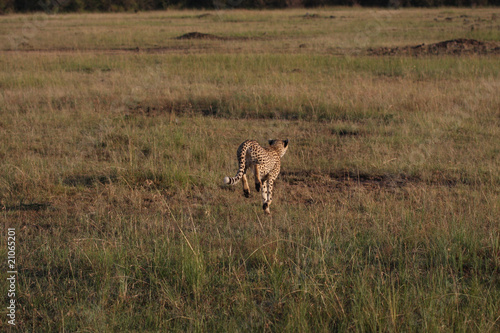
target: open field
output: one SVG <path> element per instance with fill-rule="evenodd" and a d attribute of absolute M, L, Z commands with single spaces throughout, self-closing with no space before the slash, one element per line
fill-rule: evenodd
<path fill-rule="evenodd" d="M 341 54 L 359 52 L 369 47 L 393 46 L 403 46 L 424 43 L 432 43 L 455 38 L 465 38 L 498 42 L 500 38 L 500 12 L 497 8 L 451 9 L 446 8 L 430 10 L 413 9 L 397 10 L 374 9 L 326 8 L 318 9 L 251 11 L 245 10 L 223 11 L 175 11 L 126 14 L 79 14 L 49 15 L 43 14 L 2 16 L 0 30 L 0 50 L 6 50 L 91 51 L 134 51 L 138 48 L 144 51 L 182 54 L 189 53 L 266 53 Z M 213 34 L 229 40 L 219 41 L 199 41 L 189 42 L 175 38 L 192 31 Z"/>
<path fill-rule="evenodd" d="M 500 9 L 375 10 L 371 9 L 326 8 L 317 10 L 235 11 L 173 11 L 130 14 L 0 15 L 0 202 L 3 231 L 0 241 L 0 256 L 7 258 L 7 227 L 17 229 L 17 328 L 21 331 L 74 331 L 85 332 L 128 331 L 263 331 L 267 332 L 396 331 L 496 332 L 500 329 L 500 59 L 495 48 L 500 44 Z M 289 138 L 290 144 L 275 191 L 270 217 L 263 213 L 258 193 L 244 199 L 240 185 L 230 188 L 222 185 L 222 178 L 236 174 L 236 149 L 243 140 L 253 138 L 264 144 L 270 138 Z M 457 38 L 474 39 L 488 44 L 488 52 L 405 55 L 375 55 L 374 50 L 436 43 Z M 2 278 L 2 330 L 6 327 L 7 280 Z M 176 39 L 189 32 L 211 34 L 207 39 Z"/>

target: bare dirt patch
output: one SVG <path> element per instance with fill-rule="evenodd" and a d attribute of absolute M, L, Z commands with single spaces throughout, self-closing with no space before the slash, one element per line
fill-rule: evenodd
<path fill-rule="evenodd" d="M 284 171 L 280 172 L 280 178 L 289 185 L 293 186 L 320 187 L 324 188 L 328 192 L 332 190 L 344 189 L 354 187 L 361 187 L 371 190 L 394 190 L 403 188 L 408 186 L 420 184 L 439 186 L 453 187 L 459 184 L 469 184 L 470 182 L 466 180 L 457 179 L 438 172 L 428 179 L 423 179 L 417 176 L 409 175 L 404 173 L 392 174 L 377 174 L 357 172 L 346 170 L 338 170 L 327 173 L 323 173 L 304 170 L 294 171 Z"/>
<path fill-rule="evenodd" d="M 412 46 L 396 47 L 390 47 L 372 48 L 368 49 L 368 54 L 381 56 L 392 55 L 409 55 L 414 56 L 437 55 L 470 55 L 474 54 L 487 55 L 491 54 L 496 55 L 500 55 L 500 43 L 480 41 L 472 39 L 454 39 L 431 44 L 421 44 Z"/>
<path fill-rule="evenodd" d="M 318 173 L 307 171 L 284 171 L 280 174 L 283 180 L 291 185 L 295 185 L 308 184 L 312 186 L 326 186 L 332 188 L 342 188 L 354 186 L 361 186 L 374 189 L 387 188 L 400 188 L 412 183 L 420 182 L 417 178 L 402 174 L 393 175 L 391 174 L 370 174 L 356 173 L 349 171 L 340 170 L 329 173 Z"/>
<path fill-rule="evenodd" d="M 356 173 L 351 171 L 343 170 L 327 173 L 300 170 L 298 171 L 282 171 L 279 178 L 283 183 L 284 190 L 291 200 L 307 206 L 334 200 L 338 200 L 342 197 L 341 193 L 352 193 L 360 191 L 364 193 L 404 193 L 419 181 L 403 174 L 393 175 L 389 174 L 383 175 Z"/>

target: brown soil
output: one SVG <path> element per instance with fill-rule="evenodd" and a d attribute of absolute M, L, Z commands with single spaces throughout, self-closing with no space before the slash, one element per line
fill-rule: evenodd
<path fill-rule="evenodd" d="M 420 180 L 410 176 L 402 174 L 396 175 L 383 175 L 361 174 L 354 173 L 347 171 L 341 170 L 328 174 L 323 174 L 305 171 L 283 171 L 281 174 L 282 179 L 290 185 L 299 185 L 304 184 L 308 186 L 325 186 L 333 188 L 341 188 L 359 185 L 360 186 L 372 188 L 400 188 L 412 183 L 418 183 Z"/>
<path fill-rule="evenodd" d="M 372 48 L 368 49 L 368 54 L 373 55 L 410 55 L 414 56 L 435 55 L 466 55 L 477 54 L 484 55 L 493 54 L 497 55 L 500 54 L 500 43 L 479 41 L 472 39 L 454 39 L 431 44 L 423 44 L 412 46 L 396 47 L 392 48 L 390 47 Z"/>
<path fill-rule="evenodd" d="M 281 171 L 280 178 L 289 185 L 336 188 L 337 189 L 360 186 L 373 189 L 393 189 L 402 188 L 411 185 L 422 184 L 453 187 L 461 182 L 465 183 L 467 182 L 449 178 L 437 172 L 431 179 L 423 180 L 418 177 L 402 173 L 400 174 L 374 174 L 356 173 L 346 170 L 338 170 L 333 172 L 324 174 L 307 171 Z"/>

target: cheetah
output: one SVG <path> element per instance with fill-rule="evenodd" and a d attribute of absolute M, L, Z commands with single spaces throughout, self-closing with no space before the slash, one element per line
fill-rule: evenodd
<path fill-rule="evenodd" d="M 263 203 L 263 209 L 265 213 L 270 214 L 269 207 L 272 201 L 273 185 L 275 180 L 279 175 L 281 164 L 281 159 L 287 151 L 288 145 L 288 140 L 269 140 L 270 147 L 264 148 L 256 140 L 245 140 L 239 147 L 237 151 L 237 156 L 239 167 L 238 171 L 235 177 L 224 177 L 223 184 L 233 185 L 237 183 L 242 179 L 244 196 L 248 198 L 250 193 L 246 172 L 251 167 L 255 176 L 255 187 L 257 192 L 261 192 Z"/>

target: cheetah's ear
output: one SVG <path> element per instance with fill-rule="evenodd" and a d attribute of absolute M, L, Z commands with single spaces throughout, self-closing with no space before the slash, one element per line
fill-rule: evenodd
<path fill-rule="evenodd" d="M 288 143 L 289 140 L 287 138 L 284 142 L 284 147 L 287 147 Z"/>
<path fill-rule="evenodd" d="M 269 144 L 269 145 L 273 145 L 275 141 L 276 140 L 268 140 Z"/>

